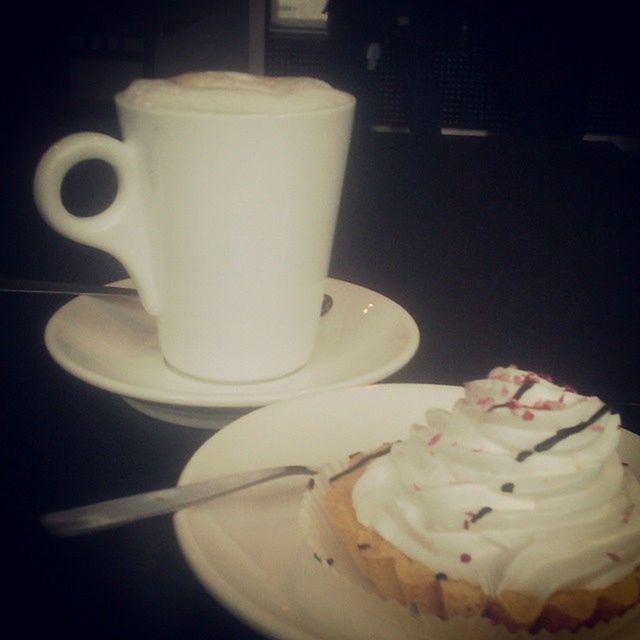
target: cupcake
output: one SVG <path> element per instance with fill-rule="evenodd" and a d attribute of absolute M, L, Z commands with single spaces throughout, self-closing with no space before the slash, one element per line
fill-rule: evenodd
<path fill-rule="evenodd" d="M 425 424 L 413 425 L 407 439 L 351 458 L 345 470 L 334 475 L 328 483 L 323 505 L 334 533 L 378 596 L 444 620 L 480 616 L 511 631 L 550 632 L 581 630 L 611 621 L 634 609 L 640 599 L 640 485 L 616 453 L 620 434 L 620 416 L 596 397 L 585 397 L 540 375 L 513 367 L 492 369 L 487 378 L 465 384 L 465 397 L 456 403 L 451 412 L 436 408 L 427 412 Z"/>

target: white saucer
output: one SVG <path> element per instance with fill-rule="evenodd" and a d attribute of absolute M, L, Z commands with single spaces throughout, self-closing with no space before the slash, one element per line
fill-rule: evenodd
<path fill-rule="evenodd" d="M 413 318 L 399 305 L 383 295 L 357 285 L 334 279 L 327 279 L 326 292 L 333 298 L 333 306 L 321 320 L 316 346 L 311 359 L 303 368 L 286 377 L 266 382 L 243 385 L 212 384 L 181 375 L 166 366 L 159 349 L 154 319 L 145 312 L 137 298 L 79 296 L 60 308 L 48 322 L 45 333 L 45 342 L 50 354 L 62 368 L 87 383 L 122 396 L 134 408 L 153 417 L 184 426 L 216 429 L 252 408 L 312 391 L 366 384 L 379 381 L 397 371 L 413 357 L 419 345 L 419 330 Z M 130 280 L 113 284 L 130 286 Z"/>
<path fill-rule="evenodd" d="M 333 578 L 333 572 L 316 563 L 298 528 L 298 514 L 307 477 L 295 476 L 266 483 L 177 513 L 174 517 L 177 536 L 187 562 L 205 588 L 230 611 L 263 634 L 281 640 L 415 640 L 414 635 L 407 633 L 396 613 L 390 613 L 381 601 L 373 601 L 344 580 Z M 406 437 L 412 422 L 422 422 L 429 407 L 449 409 L 463 393 L 462 387 L 412 384 L 382 384 L 318 393 L 263 407 L 237 420 L 206 441 L 188 462 L 178 484 L 264 467 L 295 464 L 316 466 L 343 459 L 352 452 L 369 450 L 384 442 Z M 619 450 L 633 472 L 640 475 L 640 437 L 623 429 Z M 615 634 L 617 640 L 640 638 L 640 617 Z M 451 629 L 444 628 L 429 634 L 430 640 L 452 640 Z M 465 633 L 454 638 L 475 637 Z"/>

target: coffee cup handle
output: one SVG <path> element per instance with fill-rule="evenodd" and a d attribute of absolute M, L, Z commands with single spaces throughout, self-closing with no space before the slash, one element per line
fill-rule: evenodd
<path fill-rule="evenodd" d="M 141 186 L 135 161 L 135 149 L 129 144 L 103 134 L 85 132 L 70 135 L 57 142 L 45 152 L 36 169 L 34 181 L 34 194 L 37 207 L 44 219 L 60 234 L 80 243 L 106 251 L 119 260 L 134 282 L 143 305 L 148 313 L 157 315 L 160 304 L 160 297 L 153 268 L 150 236 L 148 232 L 141 194 Z M 104 210 L 89 217 L 78 217 L 69 212 L 62 200 L 61 189 L 64 178 L 73 166 L 83 161 L 93 159 L 104 160 L 114 168 L 119 183 L 114 201 Z"/>

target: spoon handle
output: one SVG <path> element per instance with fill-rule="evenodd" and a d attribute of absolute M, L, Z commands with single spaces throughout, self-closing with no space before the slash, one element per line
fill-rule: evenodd
<path fill-rule="evenodd" d="M 170 513 L 194 504 L 218 497 L 274 479 L 294 475 L 313 475 L 317 470 L 301 465 L 290 465 L 250 471 L 221 477 L 166 489 L 148 492 L 48 514 L 41 518 L 42 523 L 49 532 L 57 536 L 66 537 L 84 534 L 114 527 L 154 516 Z"/>
<path fill-rule="evenodd" d="M 4 292 L 25 293 L 41 293 L 71 295 L 81 295 L 85 294 L 94 295 L 124 295 L 137 296 L 137 289 L 128 287 L 118 287 L 106 285 L 98 285 L 81 283 L 46 281 L 22 279 L 0 279 L 0 291 Z"/>
<path fill-rule="evenodd" d="M 6 279 L 0 278 L 0 292 L 11 293 L 37 293 L 71 295 L 91 295 L 106 296 L 119 295 L 138 296 L 136 288 L 105 285 L 98 285 L 81 283 L 20 279 Z M 321 310 L 321 315 L 325 315 L 332 307 L 333 301 L 330 295 L 324 294 Z"/>

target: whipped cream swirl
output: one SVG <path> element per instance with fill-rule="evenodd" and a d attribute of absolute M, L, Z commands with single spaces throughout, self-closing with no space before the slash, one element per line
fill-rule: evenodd
<path fill-rule="evenodd" d="M 407 440 L 393 445 L 389 454 L 373 461 L 353 488 L 353 501 L 358 519 L 408 555 L 438 573 L 440 578 L 462 579 L 480 586 L 492 598 L 509 589 L 544 599 L 560 588 L 599 589 L 621 579 L 640 564 L 640 484 L 619 458 L 620 417 L 596 397 L 586 397 L 536 374 L 513 367 L 492 369 L 487 378 L 465 384 L 465 398 L 457 402 L 450 413 L 440 409 L 428 410 L 426 424 L 413 426 Z"/>

